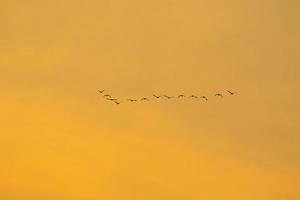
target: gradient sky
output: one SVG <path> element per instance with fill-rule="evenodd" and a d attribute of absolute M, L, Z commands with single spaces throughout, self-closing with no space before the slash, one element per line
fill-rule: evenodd
<path fill-rule="evenodd" d="M 300 200 L 300 77 L 300 11 L 300 0 L 151 0 L 106 0 L 53 0 L 49 1 L 33 0 L 0 0 L 0 86 L 1 90 L 0 141 L 0 199 L 7 200 L 207 200 Z M 106 102 L 97 94 L 97 89 L 104 89 L 119 97 L 139 97 L 156 93 L 177 94 L 181 93 L 213 96 L 214 92 L 223 92 L 227 89 L 237 90 L 239 95 L 222 99 L 212 98 L 206 103 L 198 101 L 167 101 L 136 104 L 113 105 Z"/>

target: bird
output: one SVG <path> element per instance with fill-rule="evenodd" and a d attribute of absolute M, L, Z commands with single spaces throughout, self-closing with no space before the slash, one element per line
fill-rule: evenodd
<path fill-rule="evenodd" d="M 199 98 L 197 96 L 193 95 L 191 95 L 190 98 Z"/>
<path fill-rule="evenodd" d="M 175 97 L 164 95 L 162 95 L 168 99 L 174 98 Z"/>
<path fill-rule="evenodd" d="M 153 96 L 158 99 L 159 98 L 162 96 L 154 95 Z"/>
<path fill-rule="evenodd" d="M 178 98 L 182 98 L 186 96 L 184 95 L 178 95 Z"/>
<path fill-rule="evenodd" d="M 111 97 L 111 95 L 107 94 L 102 97 Z"/>
<path fill-rule="evenodd" d="M 113 101 L 117 101 L 118 99 L 111 98 L 107 98 L 107 100 Z"/>
<path fill-rule="evenodd" d="M 235 93 L 237 92 L 233 92 L 229 90 L 226 91 L 231 95 L 237 94 Z"/>
<path fill-rule="evenodd" d="M 215 96 L 218 96 L 223 98 L 223 95 L 220 93 L 216 93 Z"/>
<path fill-rule="evenodd" d="M 149 99 L 145 97 L 141 98 L 141 101 L 149 101 Z"/>
<path fill-rule="evenodd" d="M 102 94 L 105 90 L 98 90 L 98 92 Z"/>
<path fill-rule="evenodd" d="M 119 105 L 121 102 L 116 101 L 112 101 L 116 104 Z"/>
<path fill-rule="evenodd" d="M 127 101 L 134 102 L 138 101 L 135 99 L 127 99 Z"/>
<path fill-rule="evenodd" d="M 199 98 L 202 98 L 206 100 L 207 102 L 208 100 L 209 99 L 205 96 L 202 96 Z"/>

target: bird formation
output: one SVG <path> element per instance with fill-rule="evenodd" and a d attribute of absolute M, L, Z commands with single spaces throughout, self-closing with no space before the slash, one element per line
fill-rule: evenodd
<path fill-rule="evenodd" d="M 187 95 L 181 94 L 177 96 L 161 95 L 154 94 L 148 97 L 143 97 L 134 99 L 132 98 L 128 98 L 121 101 L 117 98 L 113 98 L 112 95 L 106 93 L 106 90 L 98 90 L 98 93 L 106 100 L 118 105 L 122 103 L 129 102 L 127 103 L 141 102 L 145 102 L 150 101 L 153 99 L 159 99 L 163 98 L 168 100 L 177 98 L 178 99 L 182 99 L 186 98 L 193 99 L 204 99 L 202 100 L 207 101 L 209 100 L 208 96 L 203 96 L 205 95 L 200 96 L 194 95 Z M 231 90 L 226 90 L 226 94 L 231 96 L 236 94 L 238 92 L 229 91 Z M 215 92 L 214 97 L 223 98 L 225 94 L 221 93 L 216 93 Z"/>

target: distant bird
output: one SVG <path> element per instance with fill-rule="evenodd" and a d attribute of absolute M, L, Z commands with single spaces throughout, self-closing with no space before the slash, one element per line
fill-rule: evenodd
<path fill-rule="evenodd" d="M 149 101 L 149 99 L 145 97 L 140 99 L 142 100 L 140 101 Z"/>
<path fill-rule="evenodd" d="M 158 99 L 159 98 L 162 96 L 154 95 L 153 96 Z"/>
<path fill-rule="evenodd" d="M 117 101 L 118 99 L 111 98 L 107 98 L 107 100 L 113 101 Z"/>
<path fill-rule="evenodd" d="M 134 102 L 138 101 L 135 99 L 127 99 L 127 101 Z"/>
<path fill-rule="evenodd" d="M 107 94 L 102 97 L 111 97 L 111 95 Z"/>
<path fill-rule="evenodd" d="M 199 98 L 197 96 L 193 95 L 191 95 L 190 98 Z"/>
<path fill-rule="evenodd" d="M 112 101 L 116 104 L 119 105 L 121 102 L 116 101 Z"/>
<path fill-rule="evenodd" d="M 199 98 L 202 98 L 206 100 L 207 102 L 208 100 L 209 99 L 205 96 L 202 96 Z"/>
<path fill-rule="evenodd" d="M 216 93 L 215 96 L 218 96 L 223 98 L 223 95 L 220 93 Z"/>
<path fill-rule="evenodd" d="M 231 95 L 237 94 L 235 93 L 237 92 L 233 92 L 229 90 L 226 91 Z"/>
<path fill-rule="evenodd" d="M 101 95 L 105 90 L 98 90 L 98 91 Z"/>
<path fill-rule="evenodd" d="M 162 95 L 168 99 L 175 98 L 172 96 Z"/>
<path fill-rule="evenodd" d="M 182 98 L 186 96 L 184 95 L 178 95 L 178 98 Z"/>

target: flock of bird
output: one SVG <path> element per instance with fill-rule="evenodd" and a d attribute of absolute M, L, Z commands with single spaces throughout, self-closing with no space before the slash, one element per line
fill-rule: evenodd
<path fill-rule="evenodd" d="M 121 100 L 117 98 L 113 98 L 112 95 L 106 93 L 106 90 L 98 90 L 98 93 L 104 97 L 105 99 L 106 100 L 114 103 L 117 105 L 118 105 L 125 102 L 132 102 L 130 103 L 137 102 L 149 101 L 152 99 L 149 97 L 144 97 L 136 99 L 129 98 L 124 100 L 125 101 L 119 101 Z M 204 101 L 208 101 L 208 97 L 206 96 L 188 95 L 181 94 L 177 96 L 159 95 L 153 94 L 151 97 L 155 99 L 165 98 L 166 99 L 172 99 L 177 98 L 179 99 L 184 98 L 203 99 Z M 236 94 L 238 92 L 233 92 L 229 90 L 226 90 L 226 93 L 231 96 Z M 225 96 L 221 93 L 215 93 L 214 96 L 217 97 L 222 98 Z"/>

